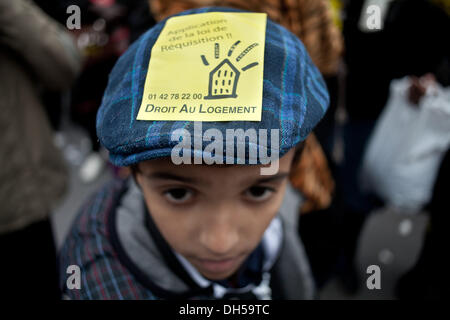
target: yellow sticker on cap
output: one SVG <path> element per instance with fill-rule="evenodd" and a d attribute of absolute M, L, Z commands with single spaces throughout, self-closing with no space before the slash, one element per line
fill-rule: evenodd
<path fill-rule="evenodd" d="M 169 18 L 152 49 L 142 100 L 137 120 L 225 121 L 261 121 L 263 84 L 264 49 L 267 15 L 263 13 L 210 12 Z"/>

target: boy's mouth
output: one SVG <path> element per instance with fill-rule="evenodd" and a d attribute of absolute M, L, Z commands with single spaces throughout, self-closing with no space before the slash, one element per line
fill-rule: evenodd
<path fill-rule="evenodd" d="M 195 259 L 198 261 L 196 261 L 199 267 L 204 271 L 210 274 L 217 274 L 217 275 L 221 274 L 226 273 L 235 269 L 240 260 L 238 255 L 234 257 L 232 257 L 224 259 Z"/>

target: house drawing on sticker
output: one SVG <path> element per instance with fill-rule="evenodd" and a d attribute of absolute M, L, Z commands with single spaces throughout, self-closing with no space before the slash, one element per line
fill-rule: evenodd
<path fill-rule="evenodd" d="M 227 59 L 225 59 L 220 63 L 210 72 L 209 77 L 208 95 L 203 98 L 206 99 L 213 99 L 232 98 L 236 98 L 237 96 L 236 92 L 238 80 L 240 75 L 240 71 Z"/>

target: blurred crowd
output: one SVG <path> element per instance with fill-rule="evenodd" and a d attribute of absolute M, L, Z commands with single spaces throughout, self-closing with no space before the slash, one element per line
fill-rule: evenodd
<path fill-rule="evenodd" d="M 330 109 L 315 131 L 306 141 L 303 154 L 289 180 L 303 196 L 298 231 L 306 250 L 316 285 L 319 289 L 337 277 L 347 292 L 355 292 L 362 283 L 355 269 L 355 256 L 361 231 L 371 213 L 380 208 L 392 208 L 405 214 L 425 214 L 430 218 L 419 257 L 414 267 L 400 278 L 396 286 L 396 294 L 398 299 L 433 299 L 447 296 L 448 281 L 442 271 L 442 261 L 448 242 L 450 203 L 445 197 L 450 189 L 450 41 L 450 1 L 444 0 L 129 0 L 0 0 L 0 202 L 0 241 L 2 285 L 14 296 L 21 297 L 29 280 L 21 276 L 29 271 L 31 261 L 40 261 L 32 270 L 39 275 L 33 285 L 40 288 L 42 297 L 59 298 L 57 279 L 57 252 L 49 216 L 57 203 L 64 197 L 69 180 L 68 167 L 75 168 L 82 183 L 89 185 L 106 171 L 117 177 L 128 176 L 128 169 L 112 167 L 96 136 L 96 115 L 112 67 L 129 45 L 158 21 L 186 9 L 205 6 L 228 6 L 258 12 L 266 12 L 268 17 L 284 26 L 301 39 L 326 82 L 330 95 Z M 81 28 L 69 30 L 66 26 L 71 4 L 80 7 Z M 83 132 L 84 141 L 69 141 L 68 129 Z"/>

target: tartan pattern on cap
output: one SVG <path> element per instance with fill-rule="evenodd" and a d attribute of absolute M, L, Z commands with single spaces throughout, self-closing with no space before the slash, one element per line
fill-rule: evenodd
<path fill-rule="evenodd" d="M 293 34 L 281 26 L 267 19 L 264 61 L 262 116 L 261 121 L 202 122 L 202 132 L 214 128 L 220 130 L 225 141 L 226 129 L 251 129 L 268 129 L 267 149 L 270 149 L 270 129 L 279 129 L 279 153 L 280 157 L 306 138 L 323 116 L 328 108 L 329 98 L 325 83 L 319 71 L 314 65 L 300 40 Z M 172 148 L 177 145 L 179 141 L 170 141 L 173 130 L 184 128 L 191 133 L 192 150 L 200 152 L 210 143 L 202 140 L 202 150 L 195 150 L 193 141 L 194 133 L 194 123 L 190 121 L 136 121 L 143 94 L 146 75 L 152 48 L 164 26 L 166 20 L 163 20 L 145 33 L 131 46 L 117 62 L 110 75 L 108 84 L 97 117 L 97 133 L 101 144 L 109 150 L 111 163 L 120 166 L 126 166 L 147 160 L 170 156 Z M 183 15 L 210 12 L 243 12 L 232 8 L 202 8 L 183 12 L 177 15 Z M 246 138 L 246 155 L 245 163 L 248 163 L 248 143 Z M 234 152 L 234 163 L 238 163 L 237 152 Z M 223 141 L 224 150 L 227 142 Z M 259 145 L 256 146 L 259 155 Z M 226 157 L 224 151 L 224 163 Z"/>

